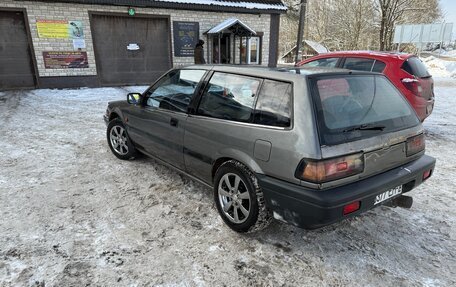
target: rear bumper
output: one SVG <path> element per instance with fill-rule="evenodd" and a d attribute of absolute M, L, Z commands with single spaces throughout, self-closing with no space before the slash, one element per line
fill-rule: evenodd
<path fill-rule="evenodd" d="M 403 193 L 410 191 L 417 186 L 422 183 L 423 172 L 430 170 L 434 171 L 435 163 L 435 159 L 426 155 L 424 155 L 417 160 L 375 176 L 346 185 L 326 190 L 316 190 L 297 185 L 263 175 L 258 175 L 259 183 L 263 191 L 267 207 L 273 211 L 275 218 L 302 228 L 313 229 L 328 225 L 356 215 L 371 209 L 382 204 L 374 205 L 376 196 L 388 190 L 396 187 L 402 185 Z M 344 216 L 343 211 L 344 206 L 355 201 L 360 201 L 360 209 L 348 215 Z"/>
<path fill-rule="evenodd" d="M 432 113 L 434 105 L 435 100 L 432 98 L 428 100 L 423 98 L 419 98 L 417 96 L 414 105 L 414 107 L 420 120 L 423 121 Z"/>

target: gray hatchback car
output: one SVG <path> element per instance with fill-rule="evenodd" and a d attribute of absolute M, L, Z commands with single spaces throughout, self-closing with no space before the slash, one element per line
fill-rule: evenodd
<path fill-rule="evenodd" d="M 137 152 L 145 154 L 213 188 L 215 204 L 224 222 L 235 231 L 245 232 L 264 228 L 273 218 L 304 228 L 318 228 L 356 215 L 381 205 L 411 207 L 412 198 L 404 195 L 430 177 L 434 170 L 435 159 L 425 154 L 425 141 L 422 126 L 414 111 L 397 89 L 382 74 L 355 72 L 346 70 L 274 69 L 225 66 L 189 66 L 167 72 L 142 94 L 129 93 L 126 101 L 109 102 L 105 117 L 108 145 L 116 157 L 127 160 L 134 158 Z"/>

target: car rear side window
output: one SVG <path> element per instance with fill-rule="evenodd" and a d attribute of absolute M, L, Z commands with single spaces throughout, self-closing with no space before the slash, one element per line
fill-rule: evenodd
<path fill-rule="evenodd" d="M 309 62 L 301 66 L 306 67 L 327 67 L 332 68 L 336 67 L 337 61 L 338 63 L 339 58 L 323 58 L 325 59 L 320 59 Z"/>
<path fill-rule="evenodd" d="M 375 59 L 359 58 L 346 58 L 344 63 L 343 68 L 352 70 L 365 71 L 371 71 L 374 64 Z"/>
<path fill-rule="evenodd" d="M 265 80 L 261 88 L 255 110 L 254 122 L 258 124 L 282 127 L 289 127 L 291 123 L 291 105 L 292 85 L 289 83 L 271 80 Z"/>
<path fill-rule="evenodd" d="M 382 73 L 386 66 L 387 65 L 383 62 L 378 60 L 376 60 L 372 69 L 372 72 Z"/>
<path fill-rule="evenodd" d="M 314 88 L 313 96 L 317 110 L 320 138 L 322 145 L 332 145 L 374 136 L 380 133 L 395 131 L 411 127 L 419 124 L 419 120 L 411 107 L 400 93 L 383 75 L 340 75 L 336 76 L 322 76 L 313 81 Z"/>
<path fill-rule="evenodd" d="M 215 72 L 211 78 L 202 97 L 201 101 L 198 108 L 198 114 L 222 119 L 245 122 L 250 122 L 252 118 L 253 110 L 257 93 L 261 81 L 256 78 L 217 72 Z"/>
<path fill-rule="evenodd" d="M 419 58 L 415 57 L 411 57 L 405 61 L 404 62 L 401 68 L 407 72 L 408 73 L 419 78 L 424 78 L 429 77 L 431 76 L 429 72 L 427 70 L 425 66 Z"/>

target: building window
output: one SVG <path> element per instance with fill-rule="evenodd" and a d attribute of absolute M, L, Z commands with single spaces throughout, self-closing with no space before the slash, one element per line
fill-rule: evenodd
<path fill-rule="evenodd" d="M 261 64 L 260 54 L 261 48 L 261 37 L 242 37 L 241 39 L 240 52 L 241 64 Z"/>

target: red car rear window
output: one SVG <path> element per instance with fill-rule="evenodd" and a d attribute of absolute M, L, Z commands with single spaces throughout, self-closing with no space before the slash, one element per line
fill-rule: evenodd
<path fill-rule="evenodd" d="M 408 73 L 419 78 L 424 78 L 431 77 L 430 73 L 427 70 L 425 66 L 418 57 L 410 57 L 410 58 L 406 60 L 403 64 L 401 68 L 407 72 Z"/>

